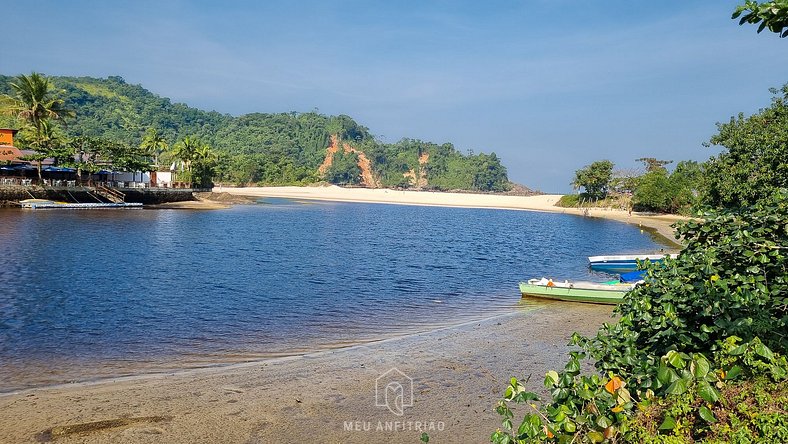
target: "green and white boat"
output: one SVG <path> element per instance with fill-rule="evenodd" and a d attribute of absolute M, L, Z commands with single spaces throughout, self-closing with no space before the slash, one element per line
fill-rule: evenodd
<path fill-rule="evenodd" d="M 578 282 L 556 282 L 544 278 L 540 279 L 532 279 L 527 282 L 520 282 L 519 286 L 523 297 L 533 297 L 565 301 L 616 305 L 621 301 L 626 293 L 635 287 L 636 283 L 628 283 L 612 282 L 608 283 Z"/>

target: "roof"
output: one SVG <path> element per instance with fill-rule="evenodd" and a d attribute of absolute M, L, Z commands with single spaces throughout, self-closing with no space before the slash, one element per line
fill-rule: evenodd
<path fill-rule="evenodd" d="M 0 162 L 9 162 L 20 161 L 20 158 L 25 155 L 17 148 L 13 146 L 7 145 L 0 145 Z"/>
<path fill-rule="evenodd" d="M 19 150 L 22 156 L 31 156 L 39 153 L 35 152 L 37 151 L 32 150 Z M 41 162 L 42 166 L 50 165 L 54 164 L 54 159 L 52 158 L 46 158 Z M 38 164 L 38 162 L 34 160 L 29 162 L 32 164 Z"/>
<path fill-rule="evenodd" d="M 0 131 L 10 131 L 13 133 L 11 134 L 16 134 L 19 130 L 14 129 L 10 128 L 0 128 Z"/>

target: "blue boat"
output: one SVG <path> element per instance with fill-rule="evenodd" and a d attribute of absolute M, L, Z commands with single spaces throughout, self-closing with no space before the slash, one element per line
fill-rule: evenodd
<path fill-rule="evenodd" d="M 676 258 L 678 254 L 632 254 L 628 255 L 590 256 L 589 259 L 591 270 L 602 271 L 612 273 L 619 273 L 637 270 L 637 260 L 644 261 L 659 262 L 666 257 Z"/>

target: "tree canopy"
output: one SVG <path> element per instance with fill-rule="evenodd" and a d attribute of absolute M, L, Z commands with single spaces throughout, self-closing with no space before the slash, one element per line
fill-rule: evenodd
<path fill-rule="evenodd" d="M 740 17 L 739 25 L 747 23 L 752 24 L 759 24 L 757 32 L 760 33 L 766 28 L 782 37 L 788 36 L 788 0 L 774 0 L 766 2 L 759 2 L 751 0 L 747 0 L 744 4 L 737 7 L 732 16 L 732 20 Z"/>
<path fill-rule="evenodd" d="M 771 106 L 747 118 L 741 113 L 727 123 L 718 123 L 718 133 L 711 138 L 709 143 L 727 149 L 719 155 L 710 159 L 705 170 L 703 203 L 713 207 L 733 208 L 752 205 L 771 194 L 776 189 L 788 187 L 788 83 L 779 90 L 772 89 L 773 97 Z"/>
<path fill-rule="evenodd" d="M 602 160 L 596 161 L 589 165 L 581 169 L 576 171 L 572 185 L 577 188 L 581 187 L 585 189 L 585 193 L 591 198 L 596 199 L 601 199 L 606 197 L 612 179 L 612 175 L 614 164 L 608 160 Z"/>
<path fill-rule="evenodd" d="M 68 149 L 65 143 L 64 133 L 51 121 L 70 116 L 74 113 L 64 106 L 63 91 L 55 90 L 47 77 L 34 72 L 29 75 L 21 75 L 9 83 L 10 94 L 3 94 L 0 98 L 3 113 L 14 118 L 21 125 L 20 139 L 26 142 L 36 153 L 27 157 L 31 160 L 37 161 L 38 173 L 40 180 L 42 162 L 45 158 L 52 157 L 57 160 L 66 157 Z"/>

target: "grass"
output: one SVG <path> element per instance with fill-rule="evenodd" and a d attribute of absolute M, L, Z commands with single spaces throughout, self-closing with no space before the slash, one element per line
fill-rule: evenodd
<path fill-rule="evenodd" d="M 595 200 L 590 198 L 584 194 L 572 194 L 562 196 L 556 204 L 557 207 L 572 208 L 610 208 L 628 210 L 631 206 L 631 195 L 616 193 L 610 193 L 605 199 Z"/>

